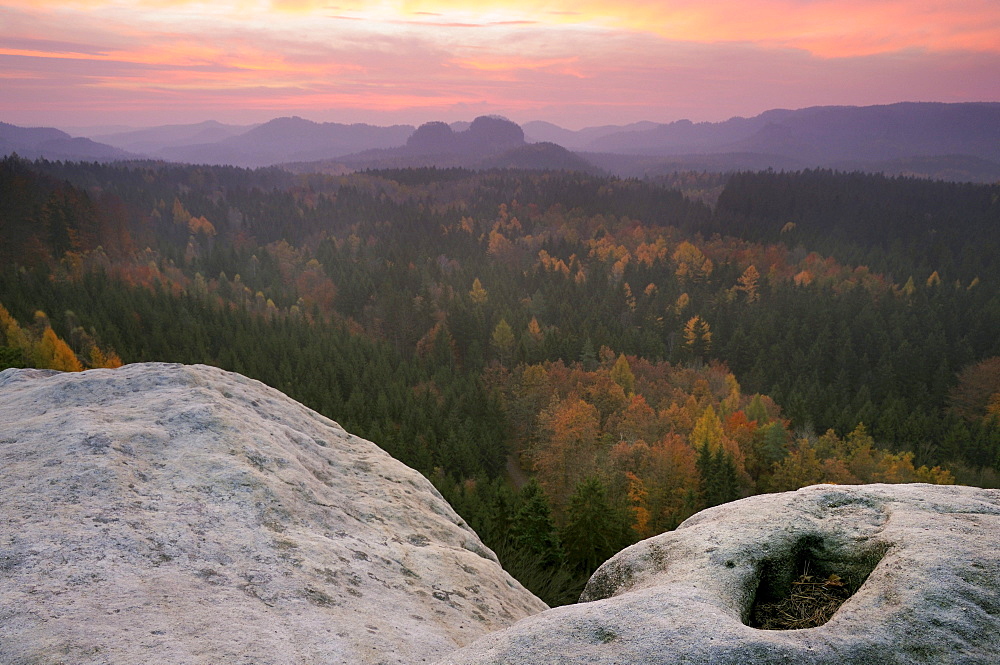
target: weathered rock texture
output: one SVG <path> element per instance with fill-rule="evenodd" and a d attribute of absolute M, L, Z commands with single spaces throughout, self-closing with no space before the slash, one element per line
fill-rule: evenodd
<path fill-rule="evenodd" d="M 856 487 L 821 485 L 783 494 L 757 496 L 701 512 L 672 532 L 635 544 L 604 564 L 590 580 L 581 604 L 549 610 L 482 639 L 442 660 L 441 664 L 571 664 L 852 665 L 935 663 L 994 665 L 1000 661 L 1000 491 L 926 485 L 873 485 Z M 826 624 L 812 628 L 786 631 L 758 630 L 745 625 L 756 597 L 766 598 L 786 590 L 807 562 L 813 575 L 836 573 L 858 589 Z"/>
<path fill-rule="evenodd" d="M 482 635 L 546 607 L 511 578 L 427 480 L 374 446 L 264 384 L 210 367 L 151 364 L 73 374 L 16 369 L 0 373 L 0 664 L 338 664 L 430 662 Z"/>

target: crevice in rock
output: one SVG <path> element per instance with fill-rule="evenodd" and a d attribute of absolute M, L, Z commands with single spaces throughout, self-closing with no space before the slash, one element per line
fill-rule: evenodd
<path fill-rule="evenodd" d="M 759 582 L 752 602 L 744 613 L 744 623 L 751 627 L 766 630 L 790 630 L 817 627 L 829 621 L 844 602 L 859 590 L 886 553 L 888 547 L 880 545 L 849 551 L 831 544 L 817 534 L 801 536 L 784 554 L 761 561 Z"/>

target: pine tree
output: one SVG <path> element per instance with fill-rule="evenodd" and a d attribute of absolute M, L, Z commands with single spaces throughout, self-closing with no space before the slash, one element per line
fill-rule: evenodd
<path fill-rule="evenodd" d="M 512 354 L 515 344 L 515 336 L 513 330 L 505 319 L 501 319 L 494 329 L 491 338 L 491 344 L 496 351 L 501 363 L 507 365 L 511 360 Z"/>
<path fill-rule="evenodd" d="M 710 352 L 712 344 L 712 333 L 708 322 L 696 315 L 688 320 L 684 328 L 684 340 L 685 348 L 690 357 L 697 359 L 702 359 Z"/>
<path fill-rule="evenodd" d="M 584 340 L 579 359 L 586 371 L 594 371 L 598 366 L 598 361 L 597 354 L 589 334 Z"/>
<path fill-rule="evenodd" d="M 622 521 L 617 521 L 611 507 L 608 502 L 604 485 L 598 478 L 591 476 L 578 484 L 569 502 L 566 525 L 563 531 L 563 541 L 568 561 L 584 573 L 588 575 L 617 552 L 621 539 L 618 534 L 622 526 Z"/>
<path fill-rule="evenodd" d="M 738 481 L 735 463 L 727 452 L 721 446 L 713 452 L 707 444 L 703 444 L 698 450 L 698 456 L 696 464 L 700 477 L 700 491 L 705 507 L 711 507 L 732 501 L 738 498 Z"/>
<path fill-rule="evenodd" d="M 550 508 L 541 486 L 533 477 L 519 492 L 519 505 L 512 521 L 511 530 L 512 539 L 521 550 L 531 552 L 536 558 L 543 568 L 556 567 L 561 564 L 564 556 L 557 532 L 552 518 Z"/>

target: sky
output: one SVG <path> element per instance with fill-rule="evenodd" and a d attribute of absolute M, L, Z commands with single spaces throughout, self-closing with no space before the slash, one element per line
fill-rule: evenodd
<path fill-rule="evenodd" d="M 1000 101 L 1000 2 L 993 0 L 524 0 L 466 2 L 455 0 L 225 0 L 218 2 L 175 0 L 0 0 L 0 121 L 25 126 L 85 127 L 122 125 L 136 127 L 214 121 L 246 125 L 293 114 L 319 122 L 365 122 L 378 125 L 467 120 L 486 114 L 500 114 L 520 123 L 542 119 L 571 129 L 642 121 L 718 121 L 777 108 L 800 108 L 818 105 L 864 105 L 911 101 Z"/>

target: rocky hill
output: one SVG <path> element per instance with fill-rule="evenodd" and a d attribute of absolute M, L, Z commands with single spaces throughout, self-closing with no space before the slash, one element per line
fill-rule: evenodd
<path fill-rule="evenodd" d="M 147 364 L 67 374 L 35 370 L 5 370 L 0 380 L 0 662 L 98 664 L 383 664 L 431 662 L 481 636 L 546 608 L 502 569 L 493 555 L 424 477 L 334 423 L 261 383 L 207 366 Z"/>

